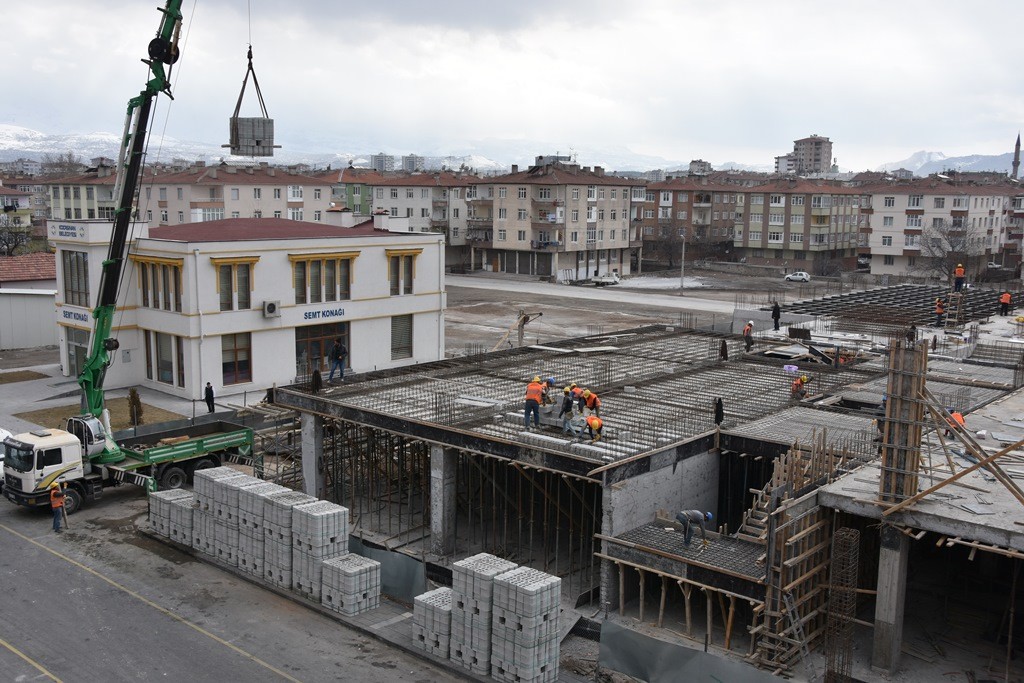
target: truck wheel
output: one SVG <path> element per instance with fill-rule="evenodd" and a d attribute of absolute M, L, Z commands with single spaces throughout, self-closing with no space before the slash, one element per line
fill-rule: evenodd
<path fill-rule="evenodd" d="M 175 466 L 169 466 L 163 472 L 160 479 L 160 486 L 161 490 L 179 489 L 183 487 L 186 482 L 187 478 L 185 471 L 181 467 Z"/>
<path fill-rule="evenodd" d="M 191 463 L 187 466 L 188 478 L 189 483 L 193 483 L 194 479 L 194 473 L 201 470 L 210 469 L 218 466 L 217 461 L 212 458 L 204 457 Z"/>
<path fill-rule="evenodd" d="M 73 514 L 81 508 L 83 499 L 80 493 L 76 489 L 68 487 L 65 491 L 65 499 L 64 504 L 65 512 L 69 515 Z"/>

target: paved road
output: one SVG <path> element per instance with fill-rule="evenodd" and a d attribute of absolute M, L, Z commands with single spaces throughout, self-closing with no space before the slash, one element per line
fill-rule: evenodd
<path fill-rule="evenodd" d="M 51 533 L 49 515 L 19 508 L 0 499 L 0 571 L 3 599 L 0 640 L 0 680 L 201 681 L 404 681 L 427 683 L 461 680 L 447 672 L 348 629 L 334 621 L 139 534 L 133 525 L 144 520 L 145 498 L 127 487 L 72 517 L 72 530 L 59 536 Z"/>

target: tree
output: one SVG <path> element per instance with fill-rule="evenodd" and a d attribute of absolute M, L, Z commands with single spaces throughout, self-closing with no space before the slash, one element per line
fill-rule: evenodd
<path fill-rule="evenodd" d="M 129 412 L 129 421 L 131 426 L 139 426 L 143 424 L 143 418 L 144 408 L 139 394 L 136 388 L 133 387 L 129 389 L 127 401 Z"/>
<path fill-rule="evenodd" d="M 62 153 L 50 154 L 52 153 L 45 153 L 42 158 L 41 167 L 41 174 L 45 176 L 58 177 L 72 175 L 82 172 L 85 167 L 81 157 L 69 150 Z"/>
<path fill-rule="evenodd" d="M 5 214 L 0 213 L 0 255 L 7 256 L 14 256 L 16 250 L 30 242 L 32 226 L 19 224 L 13 221 Z"/>
<path fill-rule="evenodd" d="M 979 229 L 968 224 L 966 218 L 955 218 L 938 220 L 923 228 L 920 238 L 920 255 L 908 269 L 915 274 L 944 281 L 948 280 L 958 264 L 963 264 L 967 272 L 976 271 L 979 263 L 983 261 L 986 249 L 984 237 Z"/>

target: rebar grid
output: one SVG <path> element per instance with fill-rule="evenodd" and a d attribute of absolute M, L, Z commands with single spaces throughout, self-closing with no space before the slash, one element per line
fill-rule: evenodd
<path fill-rule="evenodd" d="M 860 534 L 857 530 L 845 527 L 837 530 L 832 539 L 829 592 L 825 647 L 826 668 L 824 683 L 851 683 L 854 620 L 856 614 Z"/>

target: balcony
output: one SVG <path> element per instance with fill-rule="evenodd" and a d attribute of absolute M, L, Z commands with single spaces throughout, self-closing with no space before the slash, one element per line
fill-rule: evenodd
<path fill-rule="evenodd" d="M 695 199 L 692 205 L 695 208 L 712 208 L 712 202 L 709 198 L 707 201 Z"/>
<path fill-rule="evenodd" d="M 471 216 L 466 219 L 469 226 L 490 226 L 494 219 L 490 216 L 484 217 Z"/>
<path fill-rule="evenodd" d="M 447 207 L 449 203 L 449 199 L 443 199 L 434 198 L 432 201 L 432 206 L 436 208 L 443 208 Z"/>
<path fill-rule="evenodd" d="M 446 219 L 430 219 L 430 227 L 433 229 L 441 229 L 440 231 L 446 230 L 449 226 L 449 221 Z"/>
<path fill-rule="evenodd" d="M 485 197 L 474 196 L 466 198 L 466 203 L 477 204 L 485 202 L 493 202 L 493 197 Z"/>
<path fill-rule="evenodd" d="M 531 240 L 530 245 L 531 249 L 545 251 L 557 251 L 562 245 L 562 243 L 557 241 L 547 241 Z"/>

